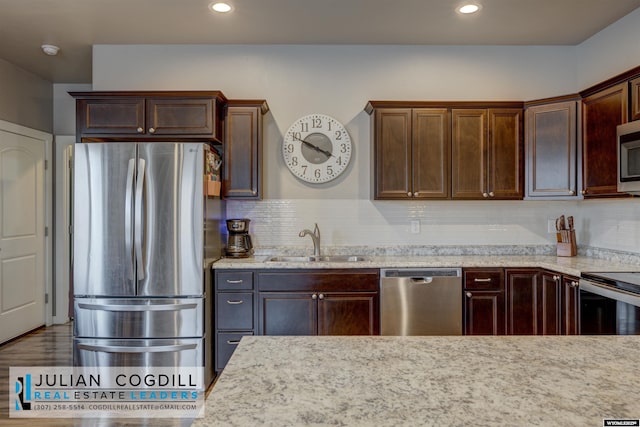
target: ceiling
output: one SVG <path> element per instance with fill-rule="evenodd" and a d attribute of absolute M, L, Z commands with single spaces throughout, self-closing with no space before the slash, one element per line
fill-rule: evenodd
<path fill-rule="evenodd" d="M 91 46 L 95 44 L 420 44 L 443 45 L 577 45 L 640 6 L 640 0 L 476 0 L 483 7 L 479 13 L 469 16 L 459 15 L 454 9 L 463 0 L 227 0 L 234 8 L 231 13 L 220 15 L 208 11 L 209 0 L 0 0 L 0 58 L 56 83 L 91 83 Z M 61 48 L 57 57 L 46 56 L 40 49 L 41 44 L 54 44 Z"/>

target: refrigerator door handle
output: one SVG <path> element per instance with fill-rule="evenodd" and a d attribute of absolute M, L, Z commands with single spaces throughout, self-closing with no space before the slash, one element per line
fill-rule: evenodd
<path fill-rule="evenodd" d="M 129 278 L 133 281 L 134 271 L 133 244 L 132 223 L 132 215 L 133 201 L 132 197 L 133 193 L 133 182 L 134 178 L 135 158 L 130 158 L 128 164 L 125 193 L 125 219 L 124 224 L 125 236 L 125 249 L 128 256 L 130 269 L 129 274 Z"/>
<path fill-rule="evenodd" d="M 137 279 L 142 281 L 145 277 L 145 269 L 143 255 L 143 240 L 144 232 L 143 215 L 144 211 L 143 200 L 143 194 L 145 171 L 145 167 L 146 163 L 144 159 L 139 159 L 138 166 L 138 170 L 136 183 L 135 200 L 135 249 L 137 268 Z"/>
<path fill-rule="evenodd" d="M 197 308 L 197 304 L 195 303 L 172 304 L 152 305 L 109 305 L 101 304 L 79 303 L 77 307 L 81 309 L 116 312 L 134 312 L 167 311 L 188 310 Z"/>
<path fill-rule="evenodd" d="M 192 344 L 167 345 L 155 346 L 119 346 L 107 345 L 109 346 L 85 344 L 80 343 L 76 345 L 79 350 L 112 353 L 164 353 L 182 351 L 195 349 L 198 345 L 194 343 Z"/>

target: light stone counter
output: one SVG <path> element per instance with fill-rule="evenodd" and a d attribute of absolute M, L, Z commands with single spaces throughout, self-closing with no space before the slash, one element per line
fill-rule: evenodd
<path fill-rule="evenodd" d="M 257 256 L 244 259 L 234 259 L 224 258 L 212 264 L 214 269 L 272 269 L 295 268 L 416 268 L 439 267 L 460 267 L 464 268 L 477 267 L 522 267 L 543 268 L 560 273 L 579 277 L 582 271 L 640 271 L 640 266 L 636 264 L 623 263 L 581 256 L 573 257 L 562 257 L 539 255 L 491 255 L 487 256 L 477 255 L 442 256 L 373 256 L 363 255 L 368 260 L 359 262 L 268 262 L 269 256 Z"/>
<path fill-rule="evenodd" d="M 195 421 L 194 426 L 321 426 L 325 425 L 358 426 L 603 426 L 603 418 L 640 418 L 640 387 L 637 374 L 637 364 L 640 359 L 640 337 L 627 336 L 611 337 L 577 336 L 425 337 L 272 337 L 244 337 L 207 399 L 205 417 Z"/>

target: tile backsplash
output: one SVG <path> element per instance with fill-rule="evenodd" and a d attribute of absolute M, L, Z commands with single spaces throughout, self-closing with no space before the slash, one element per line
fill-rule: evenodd
<path fill-rule="evenodd" d="M 555 243 L 555 234 L 548 232 L 548 221 L 562 214 L 575 216 L 578 246 L 588 246 L 630 252 L 640 252 L 640 204 L 636 199 L 571 201 L 377 201 L 357 199 L 271 199 L 260 201 L 227 201 L 227 218 L 251 218 L 250 230 L 256 247 L 311 247 L 310 238 L 300 238 L 297 234 L 304 228 L 312 229 L 317 222 L 321 231 L 323 246 L 364 246 L 383 247 L 403 245 L 417 246 L 434 245 L 547 245 Z"/>

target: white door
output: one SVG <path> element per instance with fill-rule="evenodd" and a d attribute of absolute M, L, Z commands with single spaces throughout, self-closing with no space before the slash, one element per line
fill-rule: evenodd
<path fill-rule="evenodd" d="M 0 343 L 45 324 L 45 277 L 44 273 L 45 257 L 45 212 L 44 173 L 45 146 L 41 140 L 0 130 Z"/>

